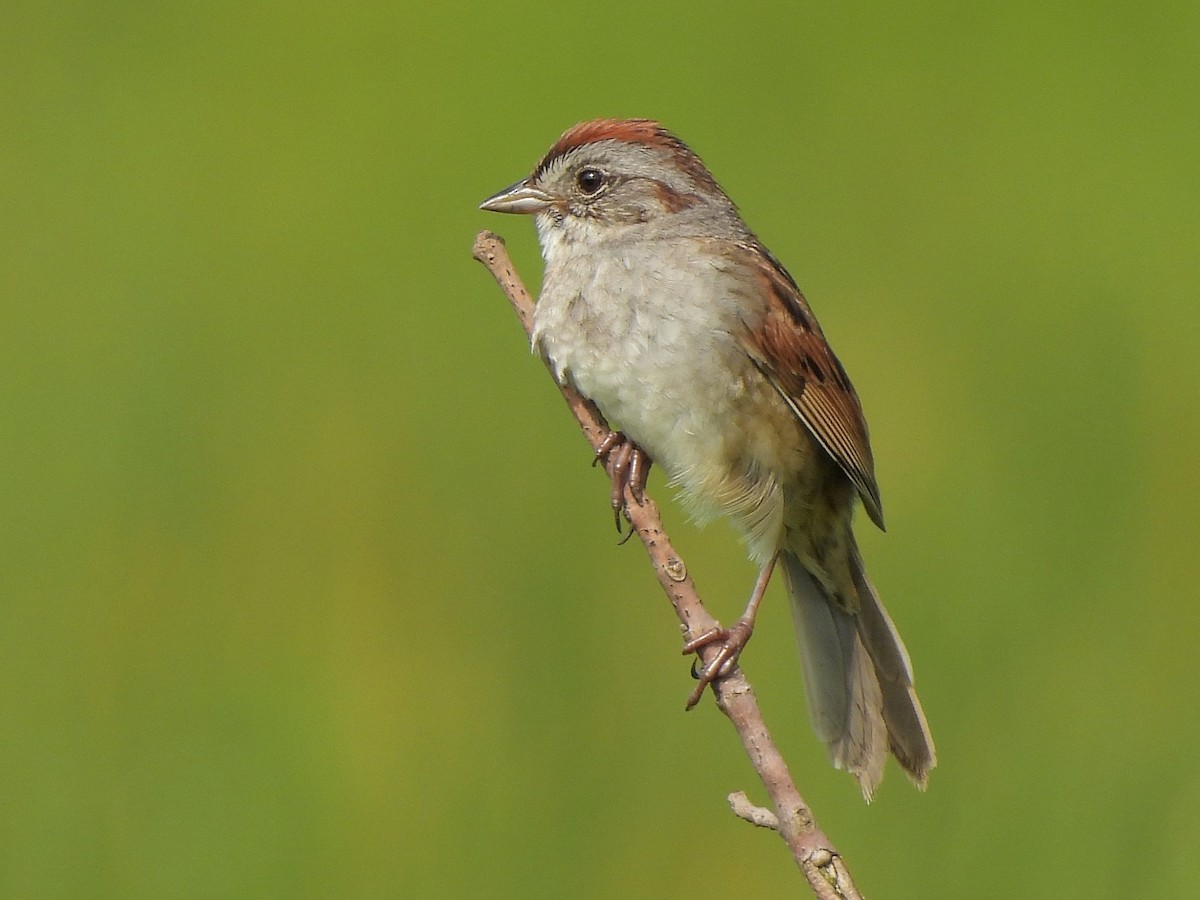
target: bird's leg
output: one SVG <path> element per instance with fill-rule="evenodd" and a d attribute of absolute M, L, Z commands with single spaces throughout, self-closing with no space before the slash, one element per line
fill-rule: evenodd
<path fill-rule="evenodd" d="M 768 586 L 777 558 L 773 556 L 760 572 L 754 586 L 751 596 L 743 613 L 730 628 L 716 628 L 685 643 L 682 651 L 684 655 L 692 654 L 709 645 L 719 642 L 721 646 L 715 656 L 698 671 L 692 668 L 698 683 L 688 698 L 686 708 L 690 710 L 698 703 L 708 685 L 732 672 L 742 651 L 753 633 L 755 616 Z"/>
<path fill-rule="evenodd" d="M 623 433 L 615 431 L 607 435 L 596 450 L 593 465 L 602 461 L 606 464 L 612 482 L 611 503 L 618 532 L 621 531 L 620 515 L 626 504 L 626 491 L 639 506 L 643 502 L 651 461 L 649 456 L 635 443 L 625 437 Z"/>

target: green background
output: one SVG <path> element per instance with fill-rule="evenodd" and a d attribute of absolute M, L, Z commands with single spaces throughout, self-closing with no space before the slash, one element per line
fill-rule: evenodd
<path fill-rule="evenodd" d="M 782 897 L 803 894 L 783 845 L 725 810 L 729 790 L 764 798 L 730 728 L 710 704 L 684 715 L 689 680 L 674 621 L 638 546 L 616 547 L 604 481 L 499 292 L 469 253 L 477 229 L 501 230 L 532 288 L 541 271 L 531 222 L 478 212 L 478 201 L 524 175 L 564 127 L 598 114 L 659 117 L 702 154 L 754 228 L 800 281 L 855 381 L 869 414 L 890 534 L 859 525 L 870 569 L 910 647 L 942 762 L 922 796 L 893 768 L 870 808 L 846 775 L 831 770 L 809 728 L 783 595 L 773 589 L 745 665 L 804 794 L 871 897 L 1194 897 L 1200 826 L 1200 617 L 1196 515 L 1200 388 L 1200 8 L 1194 3 L 873 4 L 837 10 L 807 3 L 543 4 L 224 2 L 13 3 L 0 14 L 0 889 L 4 897 Z M 732 619 L 754 575 L 727 525 L 695 531 L 671 502 L 665 515 L 714 613 Z"/>

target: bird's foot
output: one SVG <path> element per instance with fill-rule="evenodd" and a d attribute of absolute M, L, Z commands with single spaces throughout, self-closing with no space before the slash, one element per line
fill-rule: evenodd
<path fill-rule="evenodd" d="M 719 644 L 717 652 L 706 662 L 699 668 L 693 662 L 692 673 L 698 683 L 687 699 L 686 709 L 690 710 L 697 705 L 707 687 L 735 670 L 738 659 L 753 633 L 753 617 L 742 616 L 729 628 L 716 628 L 685 643 L 682 651 L 684 655 L 695 653 L 715 644 Z"/>
<path fill-rule="evenodd" d="M 592 465 L 603 462 L 606 466 L 612 482 L 611 503 L 618 532 L 621 532 L 621 514 L 626 508 L 628 496 L 640 507 L 645 497 L 645 490 L 651 464 L 651 458 L 636 444 L 619 431 L 609 433 L 596 450 Z"/>

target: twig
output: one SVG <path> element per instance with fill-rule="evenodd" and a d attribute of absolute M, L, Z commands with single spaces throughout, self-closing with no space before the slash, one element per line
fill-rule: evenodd
<path fill-rule="evenodd" d="M 770 810 L 752 804 L 747 795 L 741 790 L 728 795 L 727 799 L 732 811 L 738 816 L 756 826 L 773 830 L 778 830 L 779 826 L 778 817 Z"/>
<path fill-rule="evenodd" d="M 798 792 L 779 751 L 768 732 L 749 681 L 740 668 L 712 683 L 717 705 L 732 722 L 772 802 L 775 813 L 751 805 L 743 793 L 744 805 L 734 805 L 734 812 L 754 823 L 775 829 L 784 840 L 813 891 L 820 900 L 863 900 L 838 853 L 817 825 L 811 811 Z M 647 496 L 639 503 L 627 494 L 627 513 L 652 562 L 659 580 L 682 625 L 685 642 L 718 628 L 718 623 L 704 607 L 681 557 L 676 553 L 663 528 L 656 504 Z M 502 237 L 484 230 L 475 239 L 473 257 L 487 267 L 511 303 L 527 334 L 531 332 L 534 302 L 513 267 Z M 611 431 L 595 406 L 567 384 L 558 387 L 594 451 Z M 719 645 L 709 645 L 700 650 L 702 664 L 707 664 L 719 650 Z"/>

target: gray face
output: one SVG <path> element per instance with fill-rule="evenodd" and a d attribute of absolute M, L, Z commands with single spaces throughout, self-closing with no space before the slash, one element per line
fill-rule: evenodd
<path fill-rule="evenodd" d="M 645 236 L 668 226 L 678 234 L 710 234 L 722 230 L 746 231 L 733 205 L 700 162 L 688 152 L 688 166 L 677 166 L 673 148 L 610 139 L 589 143 L 545 158 L 530 177 L 484 202 L 482 209 L 536 215 L 539 233 L 545 241 L 555 231 L 568 241 L 587 232 L 594 239 L 613 239 L 633 231 Z"/>
<path fill-rule="evenodd" d="M 574 149 L 550 161 L 531 176 L 534 185 L 556 199 L 555 218 L 573 217 L 611 224 L 641 224 L 656 218 L 678 214 L 725 198 L 719 192 L 715 197 L 708 186 L 699 184 L 686 172 L 670 164 L 669 154 L 662 149 L 609 140 Z"/>

